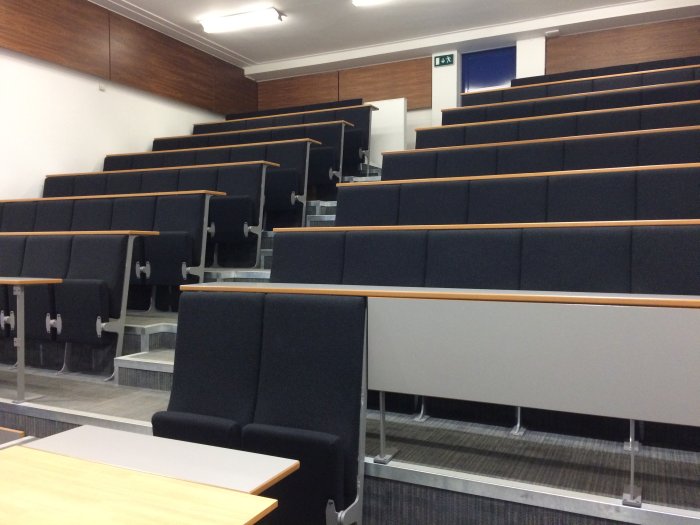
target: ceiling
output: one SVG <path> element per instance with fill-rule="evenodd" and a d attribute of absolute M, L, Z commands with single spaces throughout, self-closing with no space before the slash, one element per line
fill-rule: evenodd
<path fill-rule="evenodd" d="M 654 20 L 678 18 L 700 14 L 700 2 L 689 0 L 503 0 L 392 0 L 383 5 L 363 8 L 354 7 L 349 0 L 170 0 L 90 0 L 95 3 L 126 16 L 244 68 L 247 75 L 257 79 L 281 77 L 314 71 L 423 56 L 440 49 L 480 47 L 513 43 L 516 36 L 542 36 L 546 30 L 557 28 L 564 33 Z M 257 6 L 273 6 L 288 16 L 282 24 L 225 34 L 205 34 L 197 20 L 203 16 L 247 11 Z"/>

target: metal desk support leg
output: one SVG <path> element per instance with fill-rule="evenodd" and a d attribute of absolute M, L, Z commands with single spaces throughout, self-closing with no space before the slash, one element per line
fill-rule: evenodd
<path fill-rule="evenodd" d="M 635 484 L 635 455 L 639 450 L 639 445 L 635 438 L 635 421 L 630 419 L 630 438 L 629 442 L 630 448 L 630 473 L 629 484 L 624 487 L 622 502 L 623 505 L 640 508 L 642 505 L 641 492 L 641 488 Z"/>
<path fill-rule="evenodd" d="M 13 285 L 13 293 L 16 297 L 16 335 L 14 342 L 17 352 L 17 395 L 14 403 L 21 403 L 25 401 L 25 329 L 24 325 L 25 303 L 24 288 L 20 285 Z"/>
<path fill-rule="evenodd" d="M 520 436 L 524 435 L 526 429 L 522 425 L 522 411 L 521 407 L 516 407 L 516 425 L 512 428 L 510 434 L 516 436 Z"/>
<path fill-rule="evenodd" d="M 381 391 L 379 393 L 380 415 L 380 427 L 379 448 L 380 446 L 379 454 L 374 458 L 374 462 L 380 464 L 388 464 L 399 450 L 395 448 L 387 448 L 386 445 L 385 412 L 385 392 Z"/>

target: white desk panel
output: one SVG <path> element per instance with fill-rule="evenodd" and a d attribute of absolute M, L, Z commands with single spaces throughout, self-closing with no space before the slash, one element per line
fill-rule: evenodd
<path fill-rule="evenodd" d="M 699 309 L 478 301 L 370 298 L 368 302 L 368 330 L 369 388 L 382 391 L 407 393 L 624 418 L 700 426 L 700 313 Z"/>

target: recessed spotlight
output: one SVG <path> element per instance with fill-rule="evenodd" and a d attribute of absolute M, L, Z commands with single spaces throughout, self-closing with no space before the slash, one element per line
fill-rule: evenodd
<path fill-rule="evenodd" d="M 389 0 L 352 0 L 353 5 L 357 7 L 367 7 L 379 5 L 383 4 L 388 3 Z"/>
<path fill-rule="evenodd" d="M 273 25 L 282 21 L 285 16 L 272 6 L 265 9 L 222 16 L 206 17 L 198 20 L 206 33 L 218 33 L 231 32 L 249 28 Z"/>

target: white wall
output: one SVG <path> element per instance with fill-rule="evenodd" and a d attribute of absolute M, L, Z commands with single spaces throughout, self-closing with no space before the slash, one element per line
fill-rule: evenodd
<path fill-rule="evenodd" d="M 104 156 L 109 153 L 150 150 L 152 140 L 157 136 L 191 134 L 193 123 L 220 120 L 222 116 L 200 109 L 106 81 L 5 50 L 0 49 L 0 113 L 2 120 L 0 127 L 0 198 L 40 197 L 42 191 L 44 175 L 54 173 L 93 171 L 101 169 Z"/>
<path fill-rule="evenodd" d="M 408 111 L 406 122 L 406 138 L 405 149 L 415 149 L 416 141 L 416 128 L 429 127 L 433 125 L 432 116 L 432 109 L 422 109 L 420 110 L 416 110 Z"/>
<path fill-rule="evenodd" d="M 545 74 L 546 56 L 546 38 L 543 36 L 534 38 L 519 40 L 516 43 L 516 78 L 521 78 L 541 75 Z"/>
<path fill-rule="evenodd" d="M 458 96 L 461 90 L 460 85 L 460 72 L 461 54 L 455 49 L 432 54 L 434 64 L 434 59 L 436 55 L 454 54 L 454 64 L 450 66 L 432 67 L 432 125 L 441 125 L 442 121 L 442 109 L 451 108 L 458 106 Z"/>
<path fill-rule="evenodd" d="M 367 102 L 378 109 L 372 112 L 372 116 L 370 136 L 370 164 L 381 168 L 383 159 L 382 152 L 393 150 L 401 150 L 405 148 L 406 114 L 407 100 L 403 98 Z"/>

